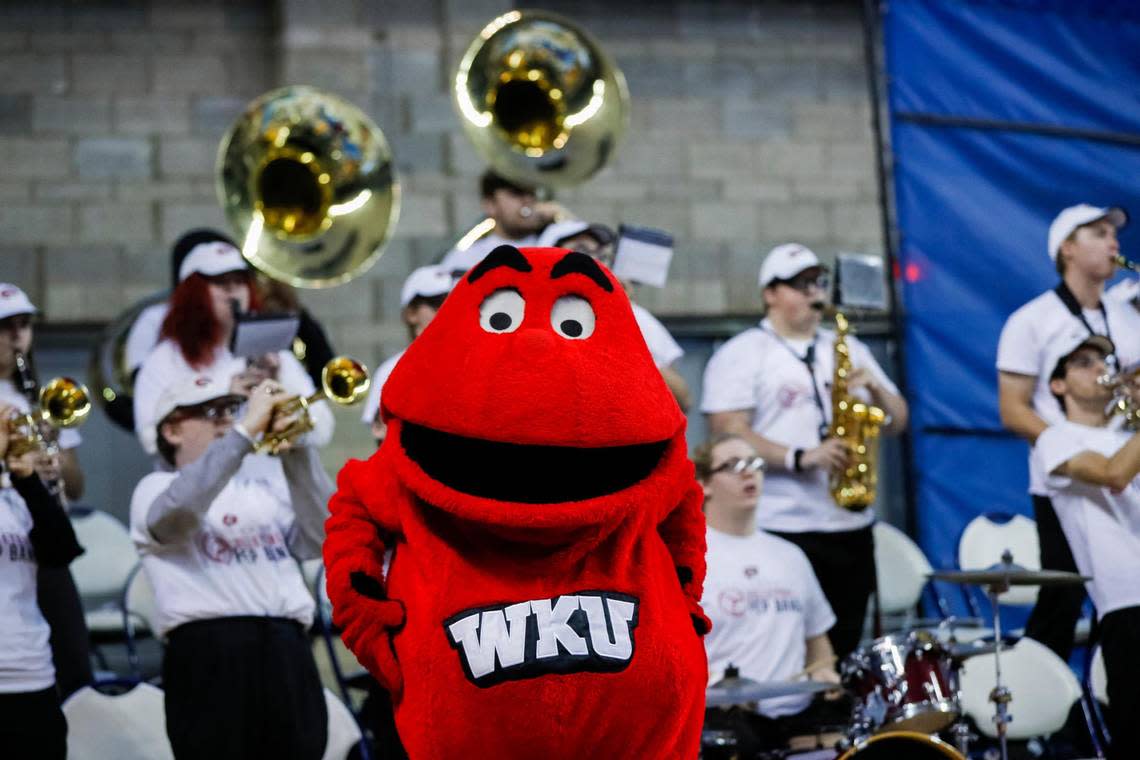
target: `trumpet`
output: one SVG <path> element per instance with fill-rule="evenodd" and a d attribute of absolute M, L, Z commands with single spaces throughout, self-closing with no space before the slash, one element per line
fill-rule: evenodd
<path fill-rule="evenodd" d="M 37 404 L 28 412 L 15 415 L 7 421 L 9 434 L 8 455 L 21 456 L 31 451 L 48 452 L 56 443 L 45 435 L 44 424 L 56 430 L 78 426 L 85 420 L 91 409 L 90 396 L 85 386 L 70 378 L 57 376 L 40 389 L 36 398 Z"/>
<path fill-rule="evenodd" d="M 1106 410 L 1107 414 L 1112 415 L 1119 414 L 1123 420 L 1123 427 L 1127 430 L 1135 432 L 1140 429 L 1140 399 L 1135 398 L 1133 394 L 1137 379 L 1140 375 L 1140 362 L 1121 369 L 1115 372 L 1107 373 L 1097 378 L 1098 385 L 1112 390 L 1112 399 Z"/>
<path fill-rule="evenodd" d="M 339 356 L 329 361 L 322 370 L 322 389 L 308 396 L 296 396 L 281 402 L 275 406 L 269 426 L 271 430 L 276 419 L 292 418 L 292 422 L 284 429 L 276 432 L 267 432 L 254 448 L 255 452 L 276 455 L 288 444 L 312 429 L 314 424 L 308 408 L 323 398 L 343 406 L 350 406 L 360 401 L 368 392 L 370 381 L 368 370 L 361 364 L 348 356 Z"/>

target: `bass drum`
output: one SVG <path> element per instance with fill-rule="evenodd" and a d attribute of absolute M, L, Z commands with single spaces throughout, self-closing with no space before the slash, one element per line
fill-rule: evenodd
<path fill-rule="evenodd" d="M 948 744 L 935 737 L 916 732 L 906 731 L 899 731 L 880 734 L 856 742 L 855 746 L 840 756 L 839 760 L 966 760 L 963 756 Z"/>

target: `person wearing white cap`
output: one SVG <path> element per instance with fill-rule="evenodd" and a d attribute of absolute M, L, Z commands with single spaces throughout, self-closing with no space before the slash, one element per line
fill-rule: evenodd
<path fill-rule="evenodd" d="M 52 630 L 51 645 L 57 686 L 64 697 L 95 680 L 90 658 L 89 636 L 78 590 L 68 567 L 41 565 L 36 573 L 40 607 Z M 25 381 L 34 385 L 37 378 L 19 378 L 16 368 L 16 352 L 22 354 L 29 365 L 34 365 L 34 318 L 38 311 L 25 292 L 14 284 L 0 282 L 0 402 L 23 414 L 30 410 L 31 400 L 24 390 Z M 63 497 L 73 501 L 80 498 L 84 489 L 84 477 L 76 452 L 83 439 L 76 429 L 66 428 L 58 431 L 56 455 L 41 454 L 37 458 L 37 471 L 43 480 L 61 485 Z"/>
<path fill-rule="evenodd" d="M 1120 251 L 1116 231 L 1127 222 L 1127 214 L 1120 208 L 1080 204 L 1063 209 L 1052 221 L 1047 235 L 1047 252 L 1061 278 L 1061 283 L 1015 310 L 1003 325 L 997 351 L 999 409 L 1003 425 L 1032 445 L 1048 426 L 1065 418 L 1050 388 L 1050 358 L 1057 345 L 1088 335 L 1105 335 L 1114 342 L 1116 355 L 1109 360 L 1129 364 L 1140 359 L 1140 315 L 1128 305 L 1103 297 L 1104 286 L 1117 269 L 1113 259 Z M 1079 586 L 1043 586 L 1026 626 L 1026 635 L 1040 641 L 1067 661 L 1073 645 L 1075 626 L 1085 594 Z M 1040 543 L 1042 568 L 1073 571 L 1075 563 L 1045 488 L 1045 475 L 1032 455 L 1029 460 L 1029 485 Z"/>
<path fill-rule="evenodd" d="M 408 329 L 409 341 L 414 341 L 427 328 L 455 283 L 450 271 L 436 265 L 429 265 L 415 269 L 403 283 L 401 290 L 401 317 Z M 380 364 L 372 376 L 369 392 L 364 405 L 361 419 L 370 429 L 379 446 L 386 434 L 386 425 L 380 416 L 380 402 L 383 385 L 403 354 L 403 349 Z"/>
<path fill-rule="evenodd" d="M 0 424 L 0 567 L 0 663 L 0 743 L 5 757 L 65 759 L 67 724 L 60 707 L 60 694 L 50 641 L 52 630 L 37 601 L 40 571 L 50 567 L 66 572 L 68 564 L 82 553 L 69 518 L 36 471 L 38 452 L 15 453 L 11 448 L 8 425 Z M 15 406 L 0 402 L 0 422 L 16 412 Z M 6 297 L 0 291 L 0 303 Z"/>
<path fill-rule="evenodd" d="M 814 252 L 802 245 L 791 243 L 775 247 L 764 261 L 758 278 L 767 315 L 758 326 L 745 330 L 716 350 L 705 369 L 701 410 L 706 413 L 712 434 L 735 434 L 747 441 L 768 464 L 768 475 L 757 513 L 759 527 L 794 542 L 808 557 L 838 621 L 828 634 L 836 654 L 841 660 L 858 646 L 868 601 L 876 582 L 872 534 L 873 509 L 855 512 L 837 506 L 829 493 L 829 474 L 845 466 L 848 452 L 843 441 L 827 437 L 831 414 L 830 387 L 834 372 L 834 331 L 819 327 L 827 298 L 826 271 Z M 847 338 L 853 369 L 848 379 L 849 390 L 884 409 L 890 419 L 881 431 L 888 436 L 905 430 L 908 411 L 905 400 L 860 340 Z"/>
<path fill-rule="evenodd" d="M 1080 572 L 1092 579 L 1085 584 L 1097 612 L 1100 643 L 1104 659 L 1110 708 L 1107 715 L 1111 742 L 1108 757 L 1112 760 L 1140 758 L 1140 698 L 1134 685 L 1140 680 L 1140 656 L 1135 645 L 1140 638 L 1140 436 L 1110 424 L 1105 412 L 1113 392 L 1097 381 L 1109 369 L 1105 358 L 1113 353 L 1113 343 L 1103 336 L 1080 334 L 1054 343 L 1046 354 L 1050 391 L 1056 395 L 1065 417 L 1044 430 L 1037 438 L 1032 456 L 1044 479 L 1045 493 L 1049 496 Z"/>
<path fill-rule="evenodd" d="M 307 637 L 315 607 L 296 561 L 320 557 L 328 500 L 335 488 L 313 450 L 300 441 L 280 454 L 284 483 L 249 475 L 240 466 L 272 424 L 274 406 L 289 395 L 279 382 L 269 379 L 252 388 L 247 400 L 231 391 L 228 383 L 209 375 L 191 375 L 164 389 L 151 412 L 158 449 L 173 471 L 152 472 L 139 482 L 131 499 L 130 532 L 155 595 L 154 633 L 166 641 L 163 668 L 167 735 L 177 758 L 321 758 L 326 744 L 327 718 L 322 688 Z M 233 417 L 246 401 L 240 422 Z"/>
<path fill-rule="evenodd" d="M 240 312 L 257 311 L 258 305 L 250 268 L 238 249 L 226 240 L 214 238 L 200 240 L 190 248 L 179 266 L 179 283 L 170 296 L 170 308 L 163 322 L 160 342 L 144 360 L 134 383 L 134 417 L 136 434 L 148 454 L 156 455 L 154 408 L 164 390 L 190 377 L 204 374 L 233 387 L 239 393 L 248 393 L 249 388 L 272 373 L 292 395 L 310 395 L 315 387 L 301 364 L 289 351 L 279 351 L 255 362 L 234 355 L 229 348 L 235 324 L 234 309 Z M 316 427 L 307 437 L 316 445 L 325 445 L 331 438 L 334 425 L 333 415 L 327 404 L 317 403 L 309 409 Z"/>
<path fill-rule="evenodd" d="M 487 233 L 475 240 L 466 249 L 452 248 L 439 263 L 446 272 L 464 272 L 478 263 L 491 251 L 503 244 L 524 247 L 536 245 L 539 233 L 554 220 L 570 216 L 569 212 L 557 202 L 537 200 L 535 188 L 523 185 L 506 178 L 489 169 L 480 178 L 481 208 L 487 219 L 494 222 L 494 227 Z"/>
<path fill-rule="evenodd" d="M 621 281 L 630 301 L 634 316 L 651 354 L 667 385 L 683 411 L 687 411 L 691 403 L 691 392 L 686 381 L 673 366 L 684 355 L 684 351 L 661 322 L 646 309 L 632 300 L 632 284 L 627 281 Z M 576 220 L 568 220 L 553 223 L 544 229 L 537 243 L 538 247 L 559 247 L 586 253 L 607 267 L 612 269 L 615 254 L 614 247 L 616 236 L 608 226 Z"/>

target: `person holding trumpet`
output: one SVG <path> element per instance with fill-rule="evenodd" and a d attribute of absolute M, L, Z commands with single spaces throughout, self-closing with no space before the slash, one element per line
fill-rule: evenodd
<path fill-rule="evenodd" d="M 51 645 L 57 687 L 64 698 L 94 680 L 87 626 L 77 587 L 67 565 L 55 566 L 40 564 L 36 586 L 39 607 L 51 630 Z M 0 283 L 0 402 L 11 407 L 8 416 L 29 413 L 33 408 L 37 383 L 33 370 L 34 320 L 38 310 L 23 290 L 12 283 Z M 83 440 L 75 428 L 56 429 L 43 425 L 43 432 L 51 445 L 39 449 L 34 458 L 36 469 L 41 479 L 61 498 L 56 501 L 77 500 L 84 491 L 84 477 L 75 451 Z"/>
<path fill-rule="evenodd" d="M 33 757 L 51 760 L 66 758 L 67 723 L 61 709 L 50 640 L 51 630 L 37 602 L 37 569 L 41 567 L 65 568 L 83 552 L 64 510 L 42 481 L 36 470 L 41 451 L 35 446 L 22 445 L 10 435 L 8 421 L 19 409 L 0 401 L 0 616 L 6 622 L 0 628 L 0 744 L 6 757 Z"/>
<path fill-rule="evenodd" d="M 306 634 L 313 618 L 314 603 L 296 561 L 320 557 L 327 501 L 335 488 L 313 450 L 298 438 L 278 446 L 284 489 L 278 480 L 261 478 L 240 466 L 265 436 L 285 430 L 293 420 L 277 412 L 290 395 L 279 381 L 267 378 L 251 389 L 247 400 L 232 391 L 228 382 L 205 373 L 186 378 L 165 390 L 146 417 L 155 420 L 155 446 L 172 470 L 153 472 L 138 483 L 131 501 L 130 531 L 156 595 L 156 634 L 167 641 L 163 665 L 167 731 L 175 757 L 217 760 L 265 756 L 303 760 L 320 758 L 325 750 L 327 717 L 322 688 Z"/>

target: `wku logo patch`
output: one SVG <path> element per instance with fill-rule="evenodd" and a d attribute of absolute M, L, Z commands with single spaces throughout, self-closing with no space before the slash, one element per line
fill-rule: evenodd
<path fill-rule="evenodd" d="M 532 678 L 552 673 L 597 672 L 617 672 L 626 668 L 634 655 L 634 631 L 638 622 L 639 601 L 635 596 L 606 591 L 582 591 L 549 599 L 541 599 L 469 609 L 447 619 L 443 624 L 451 646 L 456 650 L 466 676 L 478 687 L 489 687 L 506 681 Z"/>

